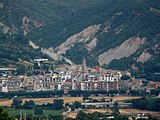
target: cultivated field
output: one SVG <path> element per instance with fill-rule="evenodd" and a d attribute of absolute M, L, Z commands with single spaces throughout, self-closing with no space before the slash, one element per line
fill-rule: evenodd
<path fill-rule="evenodd" d="M 26 100 L 29 101 L 27 100 L 32 100 L 38 103 L 53 103 L 53 100 L 56 99 L 63 99 L 64 101 L 64 103 L 72 103 L 76 101 L 82 102 L 82 97 L 61 97 L 57 98 L 22 98 L 23 102 Z M 141 97 L 126 96 L 121 96 L 111 97 L 105 96 L 104 98 L 108 99 L 111 98 L 114 100 L 112 101 L 120 101 L 124 100 L 137 99 Z M 5 100 L 3 99 L 2 101 L 0 98 L 0 106 L 11 106 L 12 100 L 13 99 Z M 90 97 L 96 99 L 100 99 L 103 97 Z"/>
<path fill-rule="evenodd" d="M 160 120 L 160 112 L 157 112 L 145 110 L 133 109 L 120 109 L 120 113 L 123 114 L 131 115 L 135 115 L 139 114 L 148 113 L 157 118 L 157 120 Z"/>
<path fill-rule="evenodd" d="M 160 112 L 157 112 L 145 110 L 133 109 L 120 109 L 120 113 L 127 114 L 140 114 L 145 113 L 156 114 L 160 115 Z"/>

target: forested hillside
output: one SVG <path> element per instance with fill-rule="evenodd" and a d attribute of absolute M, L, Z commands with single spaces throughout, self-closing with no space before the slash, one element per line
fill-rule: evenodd
<path fill-rule="evenodd" d="M 40 51 L 34 49 L 30 46 L 29 46 L 28 42 L 29 42 L 27 38 L 26 39 L 23 35 L 15 34 L 17 35 L 3 34 L 1 32 L 0 37 L 0 64 L 1 68 L 3 65 L 3 67 L 9 65 L 9 64 L 16 65 L 16 61 L 17 62 L 21 60 L 28 61 L 32 61 L 30 60 L 37 58 L 45 56 L 39 52 Z"/>
<path fill-rule="evenodd" d="M 160 72 L 159 69 L 160 63 L 159 61 L 160 55 L 160 0 L 75 0 L 13 0 L 1 0 L 0 5 L 0 26 L 5 33 L 7 28 L 8 27 L 12 33 L 18 33 L 22 34 L 39 46 L 47 49 L 50 48 L 52 49 L 54 53 L 64 56 L 79 65 L 84 57 L 87 61 L 87 65 L 93 66 L 98 65 L 102 66 L 106 68 L 119 69 L 123 70 L 128 69 L 132 70 L 134 75 L 138 77 L 142 77 L 147 76 L 152 78 Z"/>

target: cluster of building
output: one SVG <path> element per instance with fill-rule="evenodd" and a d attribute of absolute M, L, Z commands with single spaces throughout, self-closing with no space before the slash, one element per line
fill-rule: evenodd
<path fill-rule="evenodd" d="M 103 98 L 101 99 L 92 99 L 88 100 L 88 99 L 81 103 L 83 109 L 84 108 L 113 108 L 115 102 L 111 99 L 107 99 Z M 120 108 L 131 108 L 132 107 L 132 103 L 128 103 L 124 102 L 120 101 L 122 102 L 117 102 Z"/>
<path fill-rule="evenodd" d="M 97 67 L 95 68 L 86 68 L 85 59 L 82 65 L 78 65 L 66 67 L 62 67 L 58 68 L 53 71 L 50 71 L 50 73 L 47 73 L 43 75 L 37 75 L 28 77 L 26 76 L 10 76 L 8 75 L 0 77 L 0 91 L 3 92 L 20 91 L 27 92 L 40 91 L 59 90 L 64 90 L 64 92 L 66 92 L 70 90 L 98 90 L 107 90 L 105 91 L 114 90 L 118 90 L 119 88 L 119 81 L 121 77 L 121 74 L 119 73 L 110 73 L 104 70 L 99 70 L 101 69 Z"/>
<path fill-rule="evenodd" d="M 132 78 L 133 79 L 122 81 L 120 82 L 119 86 L 121 86 L 121 89 L 128 90 L 144 91 L 145 91 L 150 94 L 152 92 L 150 91 L 158 88 L 160 88 L 160 82 L 149 81 L 145 79 L 141 78 L 142 79 L 138 79 Z"/>
<path fill-rule="evenodd" d="M 107 91 L 114 90 L 118 90 L 122 89 L 127 90 L 145 90 L 149 92 L 153 89 L 160 87 L 160 82 L 146 81 L 148 80 L 142 79 L 138 79 L 124 80 L 126 81 L 121 80 L 122 74 L 126 74 L 130 76 L 130 74 L 123 71 L 105 70 L 98 67 L 90 68 L 86 67 L 86 62 L 84 58 L 82 65 L 80 65 L 64 66 L 53 69 L 55 70 L 51 70 L 48 72 L 42 72 L 45 74 L 34 75 L 29 77 L 25 76 L 11 75 L 12 71 L 16 70 L 14 69 L 16 68 L 0 68 L 0 71 L 7 74 L 0 77 L 0 92 L 10 92 L 19 91 L 26 92 L 43 91 L 47 91 L 64 90 L 64 93 L 66 93 L 70 90 L 84 90 L 99 91 L 103 90 Z M 46 59 L 37 59 L 34 61 L 41 63 L 39 62 L 45 61 L 49 61 Z"/>
<path fill-rule="evenodd" d="M 73 76 L 69 73 L 61 73 L 57 74 L 53 73 L 54 74 L 49 74 L 33 76 L 32 77 L 20 76 L 4 76 L 0 77 L 0 91 L 2 92 L 21 91 L 26 92 L 41 91 L 58 90 L 62 90 L 66 91 L 71 90 L 108 90 L 106 91 L 113 90 L 118 90 L 119 88 L 119 82 L 120 78 L 118 75 L 106 74 L 88 74 L 82 75 L 84 74 L 78 74 L 77 76 Z"/>

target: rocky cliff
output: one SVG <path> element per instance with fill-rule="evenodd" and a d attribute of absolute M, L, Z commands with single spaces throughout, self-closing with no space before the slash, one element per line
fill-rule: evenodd
<path fill-rule="evenodd" d="M 108 65 L 112 60 L 117 59 L 117 60 L 121 58 L 128 57 L 135 53 L 139 48 L 140 50 L 140 46 L 141 48 L 145 42 L 146 38 L 134 37 L 132 37 L 130 38 L 122 43 L 122 44 L 114 48 L 112 48 L 105 52 L 99 55 L 98 58 L 99 63 L 102 67 L 104 64 Z"/>
<path fill-rule="evenodd" d="M 123 66 L 139 63 L 143 63 L 144 64 L 149 61 L 156 63 L 160 55 L 159 47 L 160 48 L 159 42 L 160 38 L 159 32 L 160 34 L 160 6 L 159 8 L 160 1 L 158 0 L 151 1 L 137 0 L 130 0 L 132 1 L 124 0 L 91 0 L 93 1 L 85 0 L 70 0 L 66 2 L 66 0 L 47 0 L 49 1 L 39 0 L 34 1 L 30 0 L 22 0 L 24 1 L 16 0 L 4 0 L 0 2 L 0 29 L 3 33 L 7 33 L 10 31 L 15 34 L 16 33 L 25 35 L 26 39 L 33 40 L 29 44 L 37 50 L 41 50 L 41 52 L 46 54 L 55 60 L 59 61 L 60 59 L 68 61 L 68 63 L 73 64 L 73 63 L 80 64 L 83 58 L 86 58 L 87 64 L 91 66 L 100 65 L 105 67 L 114 62 L 115 65 L 120 65 L 124 64 Z M 155 44 L 157 47 L 155 48 Z M 122 58 L 126 58 L 125 60 Z"/>
<path fill-rule="evenodd" d="M 92 39 L 94 40 L 89 43 L 85 45 L 88 47 L 86 48 L 90 49 L 94 48 L 95 44 L 95 40 L 97 39 L 93 39 L 93 38 L 98 30 L 100 29 L 99 25 L 94 25 L 87 27 L 87 28 L 80 32 L 70 37 L 63 43 L 57 47 L 55 48 L 55 52 L 59 54 L 66 54 L 66 51 L 72 48 L 72 46 L 73 48 L 75 44 L 79 42 L 86 43 L 90 40 Z"/>

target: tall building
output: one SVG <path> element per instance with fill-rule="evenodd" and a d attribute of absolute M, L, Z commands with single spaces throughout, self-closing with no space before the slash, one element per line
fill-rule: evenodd
<path fill-rule="evenodd" d="M 83 58 L 82 63 L 82 80 L 84 80 L 86 71 L 86 60 L 87 59 Z"/>

